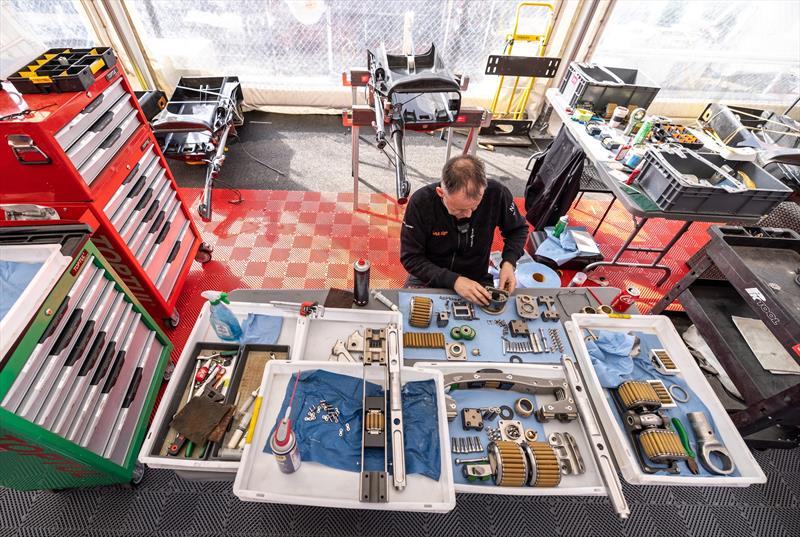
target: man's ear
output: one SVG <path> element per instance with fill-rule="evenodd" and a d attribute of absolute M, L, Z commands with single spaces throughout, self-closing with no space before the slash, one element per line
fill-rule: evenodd
<path fill-rule="evenodd" d="M 440 198 L 443 198 L 445 193 L 441 186 L 437 186 L 436 189 L 435 189 Z"/>

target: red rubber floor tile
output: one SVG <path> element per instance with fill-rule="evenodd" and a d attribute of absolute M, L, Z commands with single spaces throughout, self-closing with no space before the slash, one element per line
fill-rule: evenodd
<path fill-rule="evenodd" d="M 220 189 L 215 192 L 214 213 L 211 223 L 195 218 L 204 240 L 215 247 L 212 261 L 204 265 L 193 264 L 177 305 L 182 321 L 170 335 L 175 347 L 173 359 L 177 359 L 203 304 L 200 292 L 210 289 L 228 291 L 238 288 L 352 288 L 352 264 L 361 256 L 372 261 L 371 282 L 372 287 L 397 288 L 403 284 L 407 275 L 399 262 L 399 239 L 403 210 L 384 194 L 361 195 L 359 212 L 352 213 L 352 192 L 242 191 L 242 204 L 227 203 L 235 197 L 228 191 Z M 602 267 L 592 274 L 606 276 L 613 287 L 635 286 L 642 290 L 638 308 L 645 312 L 688 271 L 684 262 L 707 241 L 706 224 L 695 223 L 663 261 L 673 272 L 671 278 L 660 288 L 654 287 L 662 271 L 641 269 Z M 610 258 L 626 238 L 634 223 L 630 216 L 617 202 L 596 237 L 606 258 Z M 593 229 L 606 206 L 606 201 L 585 199 L 570 211 L 570 223 Z M 666 243 L 681 223 L 654 219 L 646 225 L 636 243 L 658 245 Z M 181 192 L 195 216 L 201 190 L 186 188 Z M 624 257 L 642 262 L 652 259 L 653 254 L 635 253 Z M 493 247 L 500 250 L 502 242 L 498 232 Z M 573 273 L 565 272 L 561 281 L 568 282 Z"/>

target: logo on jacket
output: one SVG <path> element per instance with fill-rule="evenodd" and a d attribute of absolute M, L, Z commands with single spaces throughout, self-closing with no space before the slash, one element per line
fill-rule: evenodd
<path fill-rule="evenodd" d="M 432 235 L 434 236 L 441 237 L 448 235 L 449 231 L 447 230 L 444 230 L 440 231 L 432 231 Z"/>
<path fill-rule="evenodd" d="M 509 211 L 512 215 L 516 214 L 517 209 L 516 204 L 512 201 L 508 209 Z"/>

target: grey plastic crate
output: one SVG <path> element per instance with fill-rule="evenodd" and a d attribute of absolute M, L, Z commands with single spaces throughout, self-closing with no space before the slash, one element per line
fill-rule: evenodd
<path fill-rule="evenodd" d="M 569 67 L 564 78 L 561 82 L 559 89 L 569 106 L 589 109 L 601 116 L 605 115 L 609 104 L 632 108 L 648 108 L 660 90 L 654 83 L 641 73 L 634 69 L 607 67 L 588 63 L 572 62 Z"/>
<path fill-rule="evenodd" d="M 701 213 L 751 217 L 763 216 L 768 213 L 778 204 L 790 196 L 793 191 L 762 168 L 749 162 L 728 161 L 716 154 L 700 154 L 684 149 L 678 153 L 666 151 L 662 149 L 650 148 L 645 154 L 641 172 L 637 178 L 637 184 L 656 204 L 662 210 L 668 212 Z M 736 172 L 741 171 L 747 174 L 756 185 L 757 189 L 731 192 L 720 186 L 700 185 L 688 182 L 684 174 L 693 175 L 701 179 L 710 179 L 716 171 L 709 163 L 719 168 L 727 164 Z"/>

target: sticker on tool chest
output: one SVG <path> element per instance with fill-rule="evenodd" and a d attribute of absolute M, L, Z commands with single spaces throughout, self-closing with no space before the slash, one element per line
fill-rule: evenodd
<path fill-rule="evenodd" d="M 774 325 L 780 324 L 780 320 L 772 311 L 766 303 L 766 298 L 762 292 L 757 288 L 745 288 L 745 291 L 762 312 L 766 315 L 767 320 Z"/>

